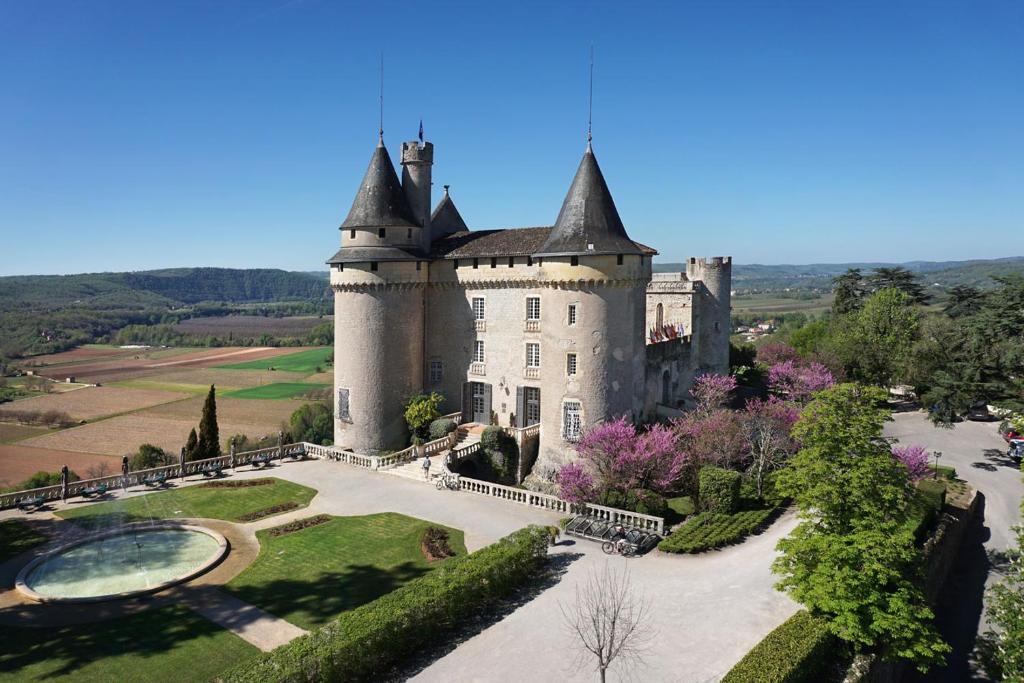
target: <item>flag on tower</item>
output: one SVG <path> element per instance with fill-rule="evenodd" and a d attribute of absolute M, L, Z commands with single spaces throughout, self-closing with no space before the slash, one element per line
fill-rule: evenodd
<path fill-rule="evenodd" d="M 419 140 L 421 144 L 424 142 L 424 137 L 423 122 L 421 118 L 419 128 Z"/>

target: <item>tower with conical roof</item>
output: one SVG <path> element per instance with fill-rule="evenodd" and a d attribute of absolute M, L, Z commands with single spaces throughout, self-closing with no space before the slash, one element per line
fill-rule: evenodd
<path fill-rule="evenodd" d="M 403 188 L 381 136 L 341 231 L 341 249 L 330 259 L 331 285 L 335 295 L 335 357 L 334 361 L 335 445 L 374 455 L 405 446 L 407 434 L 403 413 L 406 400 L 423 389 L 422 351 L 424 340 L 424 290 L 427 282 L 426 251 L 430 244 L 429 223 L 424 225 L 423 205 L 429 206 L 429 164 L 425 176 L 421 172 Z"/>
<path fill-rule="evenodd" d="M 541 329 L 560 329 L 558 345 L 573 356 L 576 366 L 570 382 L 565 382 L 565 369 L 557 362 L 541 368 L 541 392 L 551 410 L 542 411 L 538 459 L 533 471 L 542 473 L 557 468 L 573 454 L 564 441 L 566 420 L 578 419 L 586 426 L 620 416 L 639 417 L 643 409 L 645 384 L 645 311 L 646 288 L 651 276 L 651 258 L 628 236 L 589 141 L 556 220 L 544 243 L 534 252 L 533 260 L 540 264 L 538 279 L 544 290 Z M 568 326 L 563 322 L 571 306 L 574 323 Z"/>

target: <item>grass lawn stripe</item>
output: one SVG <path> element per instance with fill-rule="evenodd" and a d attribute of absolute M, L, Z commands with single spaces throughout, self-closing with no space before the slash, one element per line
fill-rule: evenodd
<path fill-rule="evenodd" d="M 257 655 L 258 649 L 180 604 L 147 610 L 125 618 L 80 625 L 52 628 L 0 627 L 0 681 L 73 681 L 77 683 L 108 683 L 112 681 L 133 681 L 186 683 L 209 680 L 228 668 Z"/>
<path fill-rule="evenodd" d="M 421 552 L 420 544 L 424 530 L 430 526 L 442 526 L 396 513 L 383 513 L 366 516 L 334 517 L 328 522 L 274 538 L 265 529 L 256 533 L 262 548 L 256 560 L 223 588 L 237 597 L 305 629 L 316 628 L 344 612 L 371 601 L 430 571 L 444 562 L 428 563 Z M 466 553 L 462 531 L 445 527 L 449 531 L 451 548 L 460 556 Z"/>
<path fill-rule="evenodd" d="M 259 360 L 249 361 L 216 366 L 225 369 L 264 370 L 272 367 L 279 371 L 299 373 L 308 375 L 315 373 L 318 366 L 322 368 L 326 367 L 326 362 L 333 354 L 333 347 L 321 347 L 291 354 Z"/>
<path fill-rule="evenodd" d="M 45 536 L 35 531 L 29 524 L 17 519 L 11 519 L 0 522 L 0 563 L 43 543 L 47 540 Z"/>
<path fill-rule="evenodd" d="M 317 492 L 313 489 L 290 482 L 274 478 L 273 484 L 238 488 L 207 488 L 200 485 L 179 488 L 135 497 L 82 506 L 58 512 L 59 517 L 86 528 L 103 528 L 117 524 L 162 519 L 197 517 L 237 521 L 240 517 L 284 503 L 293 502 L 305 508 Z"/>
<path fill-rule="evenodd" d="M 222 393 L 221 396 L 242 399 L 261 399 L 278 400 L 295 398 L 317 390 L 321 390 L 331 387 L 327 384 L 299 383 L 274 383 Z"/>

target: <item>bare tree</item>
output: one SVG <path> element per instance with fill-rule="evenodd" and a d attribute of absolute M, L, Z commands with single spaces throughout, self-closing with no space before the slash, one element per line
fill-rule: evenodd
<path fill-rule="evenodd" d="M 642 595 L 633 590 L 628 570 L 617 571 L 607 561 L 602 568 L 591 570 L 586 581 L 576 586 L 575 603 L 568 606 L 559 604 L 564 621 L 579 646 L 579 663 L 583 664 L 593 656 L 602 683 L 606 680 L 606 672 L 614 662 L 641 664 L 651 635 L 648 619 L 650 607 Z"/>

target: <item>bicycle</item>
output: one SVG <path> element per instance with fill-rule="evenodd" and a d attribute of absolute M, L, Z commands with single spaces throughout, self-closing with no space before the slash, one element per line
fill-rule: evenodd
<path fill-rule="evenodd" d="M 605 541 L 602 545 L 603 552 L 607 554 L 619 554 L 625 557 L 633 557 L 636 553 L 636 546 L 623 538 L 610 541 Z"/>
<path fill-rule="evenodd" d="M 459 490 L 460 488 L 459 475 L 448 473 L 443 473 L 437 478 L 436 487 L 438 490 L 442 490 L 446 488 L 450 490 Z"/>

